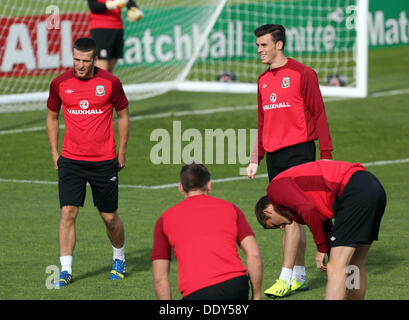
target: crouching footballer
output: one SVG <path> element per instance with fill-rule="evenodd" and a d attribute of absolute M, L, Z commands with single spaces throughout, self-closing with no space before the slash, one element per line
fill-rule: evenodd
<path fill-rule="evenodd" d="M 373 241 L 377 240 L 381 221 L 386 205 L 386 195 L 383 187 L 377 178 L 367 170 L 362 164 L 339 161 L 318 160 L 293 167 L 277 175 L 269 184 L 267 190 L 267 196 L 263 196 L 257 203 L 255 207 L 255 213 L 258 221 L 266 229 L 282 229 L 293 222 L 307 225 L 313 234 L 314 241 L 317 245 L 316 262 L 317 268 L 327 272 L 327 281 L 325 299 L 329 300 L 348 299 L 363 299 L 366 291 L 366 269 L 365 264 L 366 256 Z M 346 284 L 346 270 L 349 265 L 353 265 L 359 268 L 359 289 L 347 289 Z M 264 293 L 270 297 L 283 296 L 281 291 L 279 295 L 268 288 Z M 286 296 L 291 293 L 291 288 L 284 288 Z M 328 264 L 324 265 L 326 253 L 329 259 Z"/>

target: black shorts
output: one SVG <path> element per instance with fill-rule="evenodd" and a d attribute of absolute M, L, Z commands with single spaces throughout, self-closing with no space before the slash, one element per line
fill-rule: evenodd
<path fill-rule="evenodd" d="M 249 300 L 249 279 L 247 275 L 239 276 L 217 284 L 207 287 L 198 290 L 184 297 L 183 296 L 183 300 Z"/>
<path fill-rule="evenodd" d="M 358 171 L 352 175 L 341 195 L 336 198 L 333 204 L 334 218 L 335 218 L 331 240 L 331 247 L 342 246 L 352 247 L 356 248 L 358 244 L 371 244 L 374 240 L 378 240 L 378 236 L 382 217 L 386 206 L 386 195 L 384 189 L 379 181 L 374 175 L 367 171 Z"/>
<path fill-rule="evenodd" d="M 311 141 L 299 144 L 298 144 L 277 150 L 273 152 L 268 152 L 266 157 L 266 161 L 269 180 L 270 181 L 277 175 L 288 168 L 308 162 L 315 161 L 316 153 L 316 147 L 314 141 Z"/>
<path fill-rule="evenodd" d="M 124 33 L 122 29 L 91 29 L 91 36 L 97 44 L 97 55 L 99 59 L 119 59 L 123 57 L 124 39 Z"/>
<path fill-rule="evenodd" d="M 60 156 L 57 162 L 58 166 L 60 208 L 67 205 L 83 207 L 86 193 L 86 186 L 87 182 L 91 185 L 94 205 L 102 212 L 110 213 L 116 211 L 118 207 L 118 171 L 119 167 L 117 157 L 111 160 L 95 162 L 74 160 L 66 158 Z"/>

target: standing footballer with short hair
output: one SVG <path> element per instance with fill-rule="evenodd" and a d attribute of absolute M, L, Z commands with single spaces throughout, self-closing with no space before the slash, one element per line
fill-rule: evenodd
<path fill-rule="evenodd" d="M 126 152 L 129 130 L 129 124 L 128 101 L 122 87 L 120 80 L 107 71 L 94 67 L 97 60 L 95 41 L 89 38 L 78 38 L 73 45 L 73 57 L 74 67 L 53 80 L 50 85 L 49 97 L 47 103 L 47 131 L 54 168 L 58 170 L 59 194 L 61 213 L 59 225 L 59 242 L 61 269 L 60 277 L 54 285 L 58 287 L 67 286 L 72 280 L 72 261 L 76 238 L 75 223 L 80 207 L 84 204 L 87 181 L 91 186 L 94 204 L 97 208 L 106 226 L 107 233 L 113 248 L 113 266 L 109 278 L 113 280 L 124 278 L 125 270 L 124 237 L 124 229 L 123 224 L 117 213 L 118 203 L 118 171 L 124 168 L 126 159 Z M 65 123 L 65 132 L 61 154 L 58 150 L 59 122 L 59 113 L 62 107 Z M 112 123 L 113 109 L 117 112 L 118 120 L 118 130 L 119 142 L 118 155 L 116 151 L 116 145 Z"/>
<path fill-rule="evenodd" d="M 320 159 L 332 159 L 332 145 L 324 105 L 315 71 L 291 58 L 285 56 L 284 51 L 286 40 L 285 28 L 281 25 L 275 24 L 266 24 L 253 31 L 256 37 L 257 51 L 262 62 L 270 67 L 258 78 L 258 141 L 255 147 L 247 172 L 249 178 L 254 178 L 261 160 L 265 154 L 269 181 L 273 179 L 276 175 L 290 167 L 315 160 L 316 147 L 314 141 L 319 139 Z M 295 223 L 284 228 L 283 241 L 283 264 L 281 273 L 279 278 L 265 293 L 271 296 L 283 297 L 295 291 L 308 289 L 304 260 L 306 244 L 305 232 L 302 226 Z"/>

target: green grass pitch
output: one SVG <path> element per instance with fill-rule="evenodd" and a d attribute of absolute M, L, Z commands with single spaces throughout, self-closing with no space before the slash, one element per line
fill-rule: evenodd
<path fill-rule="evenodd" d="M 121 187 L 119 197 L 119 214 L 125 225 L 126 241 L 127 277 L 122 281 L 110 281 L 108 277 L 111 265 L 112 249 L 105 233 L 104 225 L 92 203 L 89 187 L 86 202 L 77 219 L 77 242 L 74 254 L 73 271 L 74 282 L 67 289 L 53 290 L 47 289 L 47 266 L 59 264 L 57 227 L 59 219 L 57 184 L 23 183 L 19 180 L 38 181 L 57 181 L 57 175 L 51 164 L 48 141 L 45 130 L 25 132 L 24 129 L 45 125 L 45 111 L 0 114 L 0 133 L 5 130 L 23 130 L 19 133 L 0 135 L 0 300 L 53 299 L 108 299 L 135 300 L 155 299 L 151 270 L 151 253 L 154 223 L 162 212 L 183 199 L 175 187 L 160 189 L 148 189 Z M 399 48 L 373 50 L 369 52 L 369 97 L 364 99 L 327 100 L 326 109 L 333 141 L 335 159 L 368 163 L 383 160 L 409 159 L 409 112 L 408 108 L 409 90 L 409 46 Z M 382 181 L 388 196 L 388 204 L 381 227 L 380 240 L 375 242 L 369 253 L 367 262 L 368 276 L 367 299 L 409 299 L 407 284 L 409 280 L 409 221 L 407 217 L 407 205 L 409 197 L 409 162 L 367 167 Z M 248 129 L 256 127 L 257 116 L 255 108 L 216 113 L 185 116 L 172 116 L 131 121 L 131 126 L 126 168 L 120 174 L 120 184 L 130 186 L 139 185 L 150 186 L 176 183 L 181 165 L 153 165 L 150 159 L 150 151 L 157 142 L 149 140 L 152 131 L 160 127 L 172 133 L 172 121 L 181 121 L 182 131 L 194 127 L 203 134 L 205 129 Z M 269 287 L 279 275 L 282 259 L 281 230 L 264 230 L 256 221 L 252 209 L 258 198 L 265 193 L 267 178 L 214 183 L 211 195 L 233 202 L 242 209 L 254 230 L 262 253 L 264 264 L 263 290 Z M 172 92 L 151 99 L 130 103 L 130 112 L 132 117 L 161 113 L 256 105 L 256 95 L 243 95 Z M 306 268 L 311 291 L 296 294 L 286 299 L 323 299 L 325 290 L 326 275 L 314 267 L 315 245 L 307 228 Z M 214 179 L 238 176 L 242 163 L 208 165 Z M 174 299 L 181 299 L 177 286 L 177 265 L 173 261 L 170 276 Z M 264 160 L 258 174 L 266 173 Z M 401 90 L 390 95 L 382 92 L 390 92 Z"/>

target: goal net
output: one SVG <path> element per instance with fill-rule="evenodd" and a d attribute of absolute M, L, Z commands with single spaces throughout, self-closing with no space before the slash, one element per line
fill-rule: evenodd
<path fill-rule="evenodd" d="M 86 0 L 2 0 L 0 11 L 0 103 L 5 111 L 4 104 L 25 103 L 33 104 L 37 102 L 40 109 L 48 95 L 48 88 L 51 80 L 72 66 L 72 44 L 77 38 L 91 36 L 88 28 L 89 8 Z M 124 25 L 124 57 L 117 64 L 114 73 L 123 82 L 125 91 L 129 99 L 141 99 L 160 94 L 176 87 L 176 85 L 185 79 L 201 48 L 225 4 L 226 0 L 140 0 L 136 3 L 144 11 L 144 19 L 131 23 L 126 20 L 126 9 L 122 9 Z"/>
<path fill-rule="evenodd" d="M 287 29 L 286 54 L 315 69 L 324 95 L 365 96 L 367 91 L 367 22 L 368 0 L 180 0 L 138 0 L 138 4 L 145 14 L 142 20 L 132 23 L 125 20 L 127 10 L 123 10 L 125 33 L 124 57 L 117 64 L 114 74 L 120 78 L 130 99 L 142 99 L 173 90 L 250 93 L 256 91 L 257 77 L 267 68 L 258 59 L 253 30 L 264 23 L 282 23 Z M 7 109 L 4 105 L 11 105 L 12 110 L 17 110 L 15 104 L 43 107 L 48 95 L 48 88 L 51 80 L 72 66 L 71 44 L 79 37 L 89 36 L 88 23 L 89 8 L 86 0 L 2 0 L 0 12 L 0 112 Z"/>
<path fill-rule="evenodd" d="M 285 25 L 287 39 L 285 49 L 285 54 L 311 67 L 317 72 L 322 93 L 327 96 L 340 96 L 363 97 L 367 96 L 367 69 L 368 35 L 367 30 L 368 0 L 279 0 L 273 1 L 229 0 L 224 8 L 188 77 L 188 81 L 178 86 L 184 90 L 249 93 L 256 92 L 258 76 L 268 67 L 261 63 L 257 53 L 256 40 L 253 32 L 258 26 L 271 23 Z"/>

